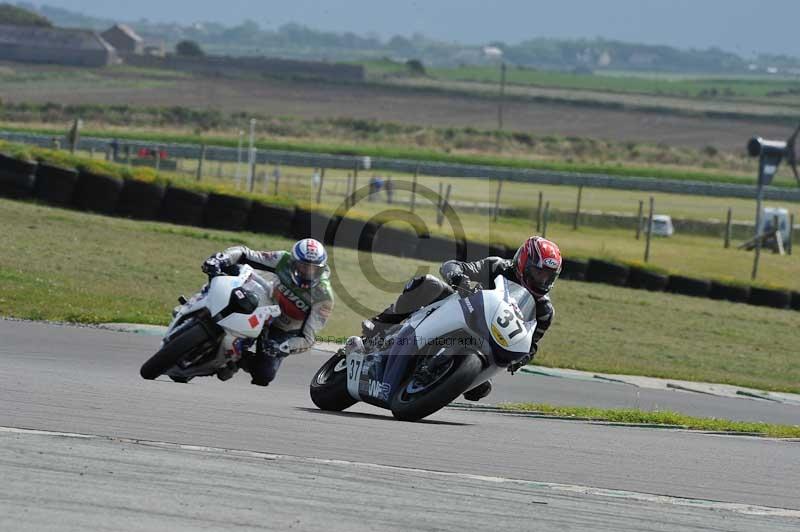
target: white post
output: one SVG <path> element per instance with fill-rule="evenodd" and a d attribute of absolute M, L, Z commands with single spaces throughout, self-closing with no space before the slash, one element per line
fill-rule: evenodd
<path fill-rule="evenodd" d="M 237 163 L 235 173 L 236 186 L 238 190 L 240 188 L 241 174 L 242 153 L 244 132 L 243 130 L 239 130 L 239 136 L 237 156 Z"/>
<path fill-rule="evenodd" d="M 251 118 L 250 122 L 249 141 L 248 177 L 248 190 L 251 188 L 255 178 L 254 174 L 255 162 L 255 150 L 254 143 L 256 120 Z"/>

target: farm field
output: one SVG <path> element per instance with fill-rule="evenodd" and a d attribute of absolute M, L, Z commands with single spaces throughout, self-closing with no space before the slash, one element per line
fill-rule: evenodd
<path fill-rule="evenodd" d="M 494 129 L 498 125 L 495 96 L 487 97 L 479 91 L 444 92 L 441 87 L 413 87 L 367 84 L 359 85 L 331 84 L 270 79 L 237 79 L 165 77 L 162 71 L 136 72 L 136 83 L 119 83 L 117 78 L 129 79 L 132 72 L 113 69 L 92 71 L 89 77 L 82 71 L 78 74 L 69 68 L 31 67 L 8 64 L 0 65 L 5 75 L 3 86 L 3 101 L 15 102 L 78 104 L 88 102 L 113 105 L 158 106 L 180 105 L 203 109 L 213 106 L 227 112 L 247 110 L 277 116 L 290 116 L 302 118 L 344 117 L 440 127 L 471 127 L 481 129 Z M 767 118 L 746 120 L 685 115 L 649 111 L 616 109 L 612 106 L 574 105 L 510 98 L 505 107 L 505 129 L 541 135 L 573 136 L 689 147 L 701 149 L 710 144 L 721 150 L 741 150 L 746 140 L 754 134 L 782 138 L 790 127 Z M 156 82 L 156 86 L 141 87 L 148 84 Z"/>
<path fill-rule="evenodd" d="M 271 236 L 218 231 L 104 217 L 2 199 L 0 203 L 0 224 L 16 229 L 0 234 L 0 245 L 5 251 L 0 260 L 0 315 L 24 318 L 74 321 L 88 323 L 119 321 L 165 323 L 179 293 L 190 294 L 204 281 L 198 267 L 205 256 L 239 242 L 259 249 L 287 247 L 291 241 Z M 785 333 L 796 326 L 797 312 L 755 308 L 744 305 L 561 280 L 553 293 L 559 316 L 542 345 L 540 364 L 615 373 L 629 373 L 694 380 L 722 382 L 786 391 L 798 391 L 799 368 L 794 362 L 794 336 Z M 338 273 L 351 296 L 377 309 L 394 298 L 393 290 L 368 283 L 360 269 L 357 251 L 334 248 Z M 401 282 L 415 271 L 420 262 L 374 254 L 375 267 L 389 280 Z M 324 335 L 343 336 L 356 332 L 360 317 L 347 308 L 341 300 Z M 438 265 L 423 263 L 433 271 Z"/>

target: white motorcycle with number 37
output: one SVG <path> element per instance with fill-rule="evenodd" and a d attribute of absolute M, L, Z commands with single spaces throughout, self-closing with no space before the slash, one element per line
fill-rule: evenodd
<path fill-rule="evenodd" d="M 272 300 L 273 282 L 262 278 L 249 265 L 238 266 L 236 275 L 220 275 L 212 277 L 202 291 L 188 300 L 179 297 L 180 303 L 163 339 L 159 351 L 143 364 L 139 373 L 145 379 L 152 380 L 163 374 L 178 382 L 187 382 L 195 377 L 215 375 L 224 368 L 236 367 L 244 352 L 281 313 L 280 307 Z"/>
<path fill-rule="evenodd" d="M 360 337 L 351 337 L 346 346 L 325 363 L 313 378 L 310 387 L 312 401 L 323 410 L 342 411 L 360 400 L 391 411 L 397 419 L 415 421 L 434 413 L 467 391 L 488 380 L 499 371 L 526 359 L 529 355 L 536 325 L 534 299 L 526 289 L 502 276 L 495 278 L 495 288 L 461 291 L 420 309 L 403 322 L 387 331 L 383 342 L 376 346 L 365 345 Z"/>

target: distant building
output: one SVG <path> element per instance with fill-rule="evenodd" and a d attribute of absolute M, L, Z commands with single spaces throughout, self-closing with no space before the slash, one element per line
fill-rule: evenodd
<path fill-rule="evenodd" d="M 117 24 L 100 35 L 118 51 L 122 53 L 135 54 L 142 54 L 144 49 L 144 41 L 133 29 L 126 25 L 122 24 Z"/>
<path fill-rule="evenodd" d="M 90 31 L 70 29 L 24 26 L 0 25 L 0 60 L 10 61 L 98 67 L 107 66 L 116 62 L 117 58 L 115 49 L 98 34 Z"/>

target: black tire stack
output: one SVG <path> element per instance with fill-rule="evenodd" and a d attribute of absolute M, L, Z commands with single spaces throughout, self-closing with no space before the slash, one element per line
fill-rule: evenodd
<path fill-rule="evenodd" d="M 562 272 L 560 276 L 562 279 L 580 281 L 585 281 L 588 268 L 588 261 L 580 259 L 576 259 L 562 258 Z"/>
<path fill-rule="evenodd" d="M 158 215 L 159 220 L 182 225 L 201 226 L 204 218 L 204 213 L 207 197 L 204 193 L 169 186 L 166 190 Z"/>
<path fill-rule="evenodd" d="M 287 237 L 292 237 L 292 227 L 294 215 L 294 208 L 270 205 L 259 201 L 254 201 L 251 206 L 246 227 L 250 231 L 258 233 L 276 234 Z"/>
<path fill-rule="evenodd" d="M 644 289 L 650 291 L 664 291 L 668 283 L 668 276 L 654 271 L 634 266 L 630 268 L 628 280 L 628 286 L 635 289 Z"/>
<path fill-rule="evenodd" d="M 628 267 L 623 265 L 613 263 L 608 261 L 596 259 L 589 259 L 586 272 L 586 280 L 590 282 L 595 282 L 619 286 L 626 286 L 630 271 Z"/>
<path fill-rule="evenodd" d="M 670 275 L 666 290 L 672 293 L 696 297 L 708 297 L 711 289 L 711 282 L 706 280 L 696 279 L 678 275 Z"/>
<path fill-rule="evenodd" d="M 415 233 L 398 229 L 384 225 L 377 226 L 373 237 L 371 250 L 372 252 L 386 254 L 399 257 L 414 257 L 420 238 Z"/>
<path fill-rule="evenodd" d="M 35 162 L 21 160 L 0 154 L 0 196 L 16 199 L 22 199 L 31 197 L 33 195 L 37 163 Z"/>
<path fill-rule="evenodd" d="M 157 219 L 165 195 L 166 187 L 162 185 L 133 179 L 129 179 L 124 181 L 117 208 L 117 213 L 121 216 L 144 220 L 150 220 Z"/>
<path fill-rule="evenodd" d="M 38 199 L 51 204 L 64 207 L 71 206 L 78 180 L 78 171 L 74 169 L 66 168 L 40 163 L 37 168 L 36 175 L 36 180 L 34 190 L 34 196 Z"/>
<path fill-rule="evenodd" d="M 251 200 L 246 198 L 216 193 L 212 193 L 208 196 L 204 211 L 204 226 L 216 229 L 234 231 L 242 231 L 247 225 L 248 219 L 252 204 Z"/>
<path fill-rule="evenodd" d="M 73 197 L 73 203 L 75 207 L 81 210 L 95 212 L 108 215 L 115 214 L 123 186 L 123 179 L 106 175 L 97 174 L 83 169 L 79 174 Z"/>
<path fill-rule="evenodd" d="M 711 281 L 711 285 L 709 295 L 710 299 L 742 303 L 748 303 L 750 296 L 750 287 L 741 285 L 729 284 L 717 281 Z"/>
<path fill-rule="evenodd" d="M 791 292 L 784 290 L 778 290 L 752 286 L 750 290 L 750 297 L 748 301 L 751 305 L 762 306 L 782 309 L 786 309 L 790 308 L 791 302 Z"/>

